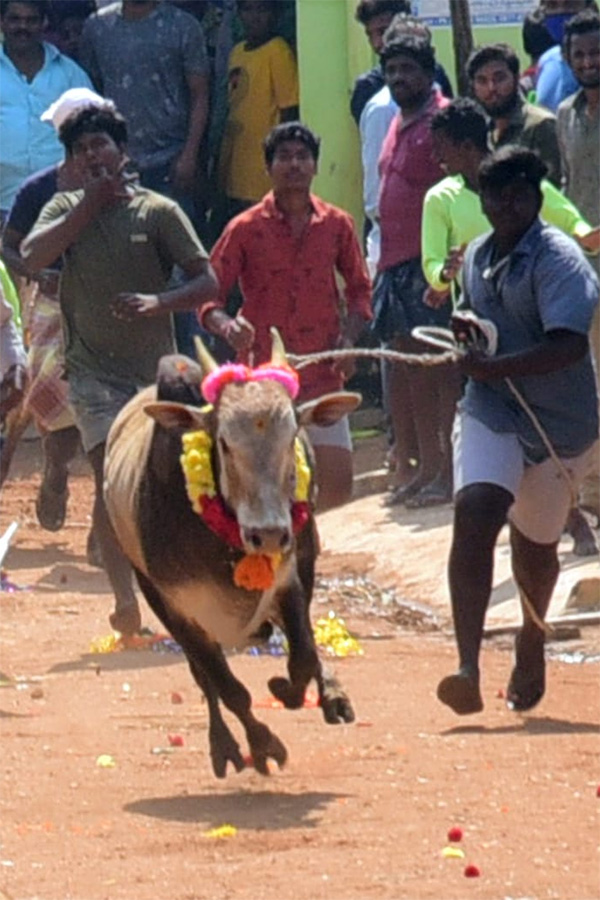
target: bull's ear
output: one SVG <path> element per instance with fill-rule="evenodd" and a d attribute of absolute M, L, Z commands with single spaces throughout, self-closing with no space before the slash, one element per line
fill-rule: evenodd
<path fill-rule="evenodd" d="M 345 415 L 351 413 L 360 405 L 362 398 L 360 394 L 352 392 L 334 392 L 306 402 L 300 406 L 298 410 L 299 424 L 303 426 L 311 425 L 324 426 L 332 425 Z"/>
<path fill-rule="evenodd" d="M 188 431 L 205 429 L 208 425 L 210 411 L 182 404 L 166 401 L 146 403 L 143 408 L 145 413 L 156 421 L 158 425 L 167 430 Z"/>

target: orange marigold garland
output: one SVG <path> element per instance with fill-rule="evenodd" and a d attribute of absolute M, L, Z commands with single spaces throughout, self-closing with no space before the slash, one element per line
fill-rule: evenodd
<path fill-rule="evenodd" d="M 212 466 L 212 438 L 205 430 L 186 433 L 182 437 L 183 450 L 180 460 L 185 479 L 186 490 L 193 509 L 213 532 L 230 545 L 237 548 L 243 547 L 237 519 L 226 507 L 217 491 Z M 266 590 L 273 585 L 276 572 L 282 558 L 281 553 L 271 554 L 252 554 L 244 556 L 234 567 L 234 584 L 247 590 Z M 310 514 L 308 501 L 311 474 L 302 443 L 297 437 L 294 446 L 296 477 L 295 493 L 291 511 L 293 531 L 297 533 L 307 522 Z"/>

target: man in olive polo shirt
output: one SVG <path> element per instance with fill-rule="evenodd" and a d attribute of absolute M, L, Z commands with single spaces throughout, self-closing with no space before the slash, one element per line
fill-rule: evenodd
<path fill-rule="evenodd" d="M 111 425 L 119 411 L 139 389 L 154 382 L 160 356 L 175 351 L 172 312 L 194 309 L 217 295 L 217 283 L 204 250 L 189 220 L 174 201 L 142 188 L 125 175 L 127 130 L 124 119 L 114 111 L 87 107 L 71 115 L 60 128 L 59 137 L 77 167 L 84 190 L 56 194 L 44 209 L 22 248 L 23 256 L 36 271 L 63 257 L 60 301 L 65 339 L 65 356 L 70 398 L 84 447 L 95 474 L 96 493 L 93 520 L 106 571 L 115 594 L 115 613 L 109 618 L 114 629 L 124 634 L 138 631 L 141 622 L 130 566 L 118 546 L 104 504 L 102 492 L 105 443 Z M 174 265 L 179 265 L 189 280 L 171 291 L 167 286 Z"/>

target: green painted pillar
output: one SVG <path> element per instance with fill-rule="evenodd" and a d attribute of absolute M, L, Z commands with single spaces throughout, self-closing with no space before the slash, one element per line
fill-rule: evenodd
<path fill-rule="evenodd" d="M 314 191 L 324 199 L 345 209 L 353 215 L 359 228 L 362 220 L 362 176 L 358 130 L 349 112 L 349 103 L 352 85 L 357 73 L 366 70 L 373 65 L 372 56 L 361 26 L 353 20 L 356 0 L 297 0 L 297 43 L 300 85 L 301 113 L 303 121 L 322 138 L 319 173 L 314 183 Z"/>

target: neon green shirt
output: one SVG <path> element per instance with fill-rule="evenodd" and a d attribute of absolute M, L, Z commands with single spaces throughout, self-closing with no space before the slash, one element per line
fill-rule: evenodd
<path fill-rule="evenodd" d="M 13 309 L 13 320 L 20 333 L 22 330 L 20 302 L 17 290 L 4 263 L 0 260 L 0 282 L 5 298 Z"/>
<path fill-rule="evenodd" d="M 467 243 L 492 228 L 481 208 L 479 195 L 467 187 L 462 175 L 447 177 L 430 188 L 425 197 L 422 222 L 422 262 L 424 274 L 429 284 L 436 290 L 448 289 L 448 284 L 440 279 L 447 255 L 451 249 Z M 570 236 L 582 237 L 593 229 L 581 215 L 573 203 L 548 181 L 544 179 L 542 183 L 543 203 L 540 215 L 543 220 L 557 227 Z"/>

